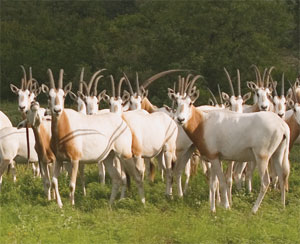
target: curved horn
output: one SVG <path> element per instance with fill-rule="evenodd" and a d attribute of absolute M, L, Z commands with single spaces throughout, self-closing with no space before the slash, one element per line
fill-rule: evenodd
<path fill-rule="evenodd" d="M 27 90 L 31 91 L 32 85 L 32 79 L 30 79 L 27 83 L 25 87 L 27 88 L 25 89 L 29 89 Z"/>
<path fill-rule="evenodd" d="M 80 74 L 79 88 L 79 92 L 81 92 L 82 94 L 83 90 L 83 83 L 84 71 L 84 67 L 83 67 Z"/>
<path fill-rule="evenodd" d="M 214 101 L 217 106 L 218 104 L 218 103 L 215 96 L 214 95 L 211 90 L 207 87 L 208 90 L 213 98 Z"/>
<path fill-rule="evenodd" d="M 188 96 L 192 95 L 191 92 L 195 82 L 197 80 L 200 78 L 202 78 L 202 76 L 200 75 L 196 75 L 198 76 L 195 76 L 189 85 L 187 93 L 187 95 L 190 95 Z"/>
<path fill-rule="evenodd" d="M 284 72 L 282 75 L 282 83 L 281 86 L 282 84 L 281 89 L 281 96 L 284 96 Z"/>
<path fill-rule="evenodd" d="M 253 64 L 253 65 L 250 66 L 253 67 L 255 71 L 256 74 L 257 84 L 258 85 L 262 86 L 263 84 L 262 85 L 261 75 L 259 70 L 257 66 Z"/>
<path fill-rule="evenodd" d="M 182 80 L 180 74 L 178 77 L 178 91 L 180 95 L 181 88 L 181 84 Z"/>
<path fill-rule="evenodd" d="M 276 97 L 277 96 L 278 98 L 278 94 L 273 80 L 272 76 L 270 76 L 271 80 L 271 83 Z"/>
<path fill-rule="evenodd" d="M 29 67 L 29 80 L 32 80 L 33 79 L 32 74 L 32 67 Z"/>
<path fill-rule="evenodd" d="M 271 67 L 270 67 L 269 71 L 268 71 L 266 83 L 266 87 L 268 87 L 269 83 L 270 75 L 272 71 L 275 67 L 273 66 Z"/>
<path fill-rule="evenodd" d="M 86 95 L 89 96 L 90 96 L 90 94 L 87 83 L 84 81 L 79 82 L 82 84 L 86 91 Z"/>
<path fill-rule="evenodd" d="M 154 81 L 161 77 L 171 73 L 182 71 L 186 71 L 187 70 L 176 69 L 174 70 L 169 70 L 158 73 L 147 79 L 142 85 L 145 89 L 148 86 Z"/>
<path fill-rule="evenodd" d="M 128 84 L 131 95 L 135 94 L 134 93 L 130 82 L 126 74 L 123 72 L 123 74 L 127 83 Z"/>
<path fill-rule="evenodd" d="M 118 95 L 117 93 L 118 97 L 121 97 L 121 88 L 122 84 L 125 79 L 125 77 L 122 77 L 119 82 L 118 87 Z"/>
<path fill-rule="evenodd" d="M 102 75 L 101 75 L 97 77 L 94 83 L 94 94 L 91 94 L 91 96 L 97 96 L 97 89 L 98 81 L 104 76 Z"/>
<path fill-rule="evenodd" d="M 65 70 L 61 69 L 60 70 L 59 76 L 58 89 L 63 89 L 63 75 L 64 71 Z"/>
<path fill-rule="evenodd" d="M 219 84 L 217 85 L 218 87 L 218 91 L 220 99 L 220 103 L 223 104 L 224 104 L 223 101 L 221 92 Z"/>
<path fill-rule="evenodd" d="M 56 89 L 55 86 L 55 84 L 52 71 L 51 69 L 47 69 L 49 70 L 47 71 L 49 75 L 50 81 L 50 90 L 51 88 Z"/>
<path fill-rule="evenodd" d="M 110 75 L 112 88 L 112 97 L 116 98 L 115 97 L 115 84 L 114 79 L 112 75 Z"/>
<path fill-rule="evenodd" d="M 24 87 L 22 82 L 22 85 L 21 89 L 24 90 L 26 89 L 27 81 L 26 71 L 23 65 L 20 65 L 20 68 L 21 66 L 23 73 L 24 85 Z"/>
<path fill-rule="evenodd" d="M 186 93 L 185 88 L 185 78 L 183 77 L 180 79 L 182 80 L 181 85 L 181 90 L 180 91 L 181 95 L 185 95 L 183 94 Z"/>
<path fill-rule="evenodd" d="M 184 91 L 186 91 L 188 86 L 189 86 L 189 82 L 190 78 L 194 75 L 190 74 L 188 74 L 188 76 L 186 78 L 185 84 Z"/>
<path fill-rule="evenodd" d="M 88 84 L 89 94 L 91 92 L 91 88 L 94 80 L 98 74 L 107 69 L 101 69 L 97 71 L 92 75 L 92 76 Z"/>
<path fill-rule="evenodd" d="M 237 70 L 237 75 L 238 89 L 238 96 L 241 96 L 241 87 L 240 72 L 238 68 Z"/>
<path fill-rule="evenodd" d="M 288 81 L 289 83 L 293 93 L 294 98 L 297 104 L 298 102 L 299 104 L 297 97 L 294 86 L 293 86 L 289 80 Z"/>
<path fill-rule="evenodd" d="M 262 79 L 262 82 L 264 85 L 266 76 L 268 70 L 269 69 L 265 68 Z"/>
<path fill-rule="evenodd" d="M 136 88 L 137 90 L 136 91 L 138 95 L 141 95 L 140 90 L 139 81 L 138 76 L 138 72 L 136 72 Z"/>
<path fill-rule="evenodd" d="M 231 90 L 232 97 L 233 96 L 235 96 L 235 94 L 233 86 L 232 81 L 228 72 L 224 66 L 224 70 L 226 74 L 227 78 L 228 79 Z"/>

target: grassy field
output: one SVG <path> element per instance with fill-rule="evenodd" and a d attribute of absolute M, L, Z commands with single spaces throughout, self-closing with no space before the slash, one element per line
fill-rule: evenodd
<path fill-rule="evenodd" d="M 60 210 L 54 201 L 48 202 L 44 195 L 41 179 L 33 177 L 31 170 L 25 165 L 17 165 L 17 183 L 13 183 L 11 175 L 4 174 L 2 191 L 0 195 L 0 243 L 210 243 L 300 243 L 300 147 L 294 147 L 290 155 L 291 165 L 291 174 L 289 179 L 290 189 L 287 195 L 287 205 L 284 210 L 280 202 L 280 193 L 277 189 L 268 191 L 257 214 L 253 216 L 251 209 L 257 196 L 259 188 L 259 181 L 256 174 L 254 178 L 254 191 L 250 194 L 245 191 L 238 192 L 234 187 L 232 210 L 227 211 L 218 206 L 216 215 L 209 212 L 208 188 L 205 178 L 199 170 L 198 174 L 191 179 L 188 195 L 183 199 L 178 199 L 175 193 L 174 200 L 169 200 L 164 197 L 165 185 L 157 176 L 154 183 L 145 182 L 146 202 L 146 208 L 140 203 L 135 184 L 127 193 L 127 198 L 114 204 L 111 210 L 108 206 L 111 185 L 109 177 L 105 186 L 99 185 L 96 165 L 87 165 L 86 170 L 87 196 L 83 197 L 79 179 L 76 191 L 76 207 L 71 206 L 68 197 L 68 177 L 62 174 L 59 182 L 64 207 Z M 5 112 L 11 107 L 1 105 L 1 110 Z M 17 124 L 17 116 L 13 112 L 15 119 L 12 123 Z"/>

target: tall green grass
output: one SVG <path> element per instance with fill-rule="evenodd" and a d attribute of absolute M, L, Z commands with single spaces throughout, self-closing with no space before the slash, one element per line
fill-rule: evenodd
<path fill-rule="evenodd" d="M 254 191 L 250 194 L 244 190 L 239 192 L 233 186 L 233 205 L 231 210 L 226 211 L 221 207 L 217 207 L 217 214 L 211 214 L 208 199 L 208 186 L 204 177 L 199 169 L 198 174 L 191 179 L 187 196 L 183 199 L 176 198 L 176 186 L 174 186 L 174 199 L 170 200 L 164 197 L 165 185 L 157 175 L 153 184 L 145 180 L 146 208 L 140 203 L 135 184 L 132 184 L 131 190 L 127 191 L 127 198 L 116 202 L 111 209 L 108 205 L 111 185 L 109 177 L 105 186 L 98 184 L 98 171 L 96 165 L 87 165 L 85 170 L 87 190 L 87 196 L 83 197 L 79 179 L 77 182 L 75 206 L 71 206 L 69 200 L 68 177 L 63 173 L 58 180 L 64 208 L 59 209 L 54 201 L 47 201 L 43 191 L 41 178 L 34 178 L 30 169 L 25 165 L 17 165 L 17 182 L 13 183 L 11 175 L 4 174 L 2 190 L 0 194 L 0 243 L 160 243 L 228 243 L 232 244 L 253 243 L 300 243 L 300 146 L 295 146 L 290 154 L 291 166 L 291 174 L 289 180 L 290 189 L 287 195 L 287 204 L 284 210 L 281 204 L 279 191 L 270 189 L 267 193 L 257 214 L 253 215 L 251 209 L 258 194 L 259 188 L 259 181 L 257 175 L 254 176 Z M 10 107 L 5 110 L 10 114 Z"/>

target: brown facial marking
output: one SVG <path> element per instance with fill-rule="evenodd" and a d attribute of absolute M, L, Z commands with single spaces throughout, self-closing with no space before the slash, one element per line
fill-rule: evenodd
<path fill-rule="evenodd" d="M 203 156 L 210 160 L 214 159 L 218 157 L 218 152 L 211 152 L 207 147 L 204 136 L 204 123 L 203 116 L 201 112 L 196 110 L 194 106 L 192 104 L 191 109 L 191 116 L 187 123 L 183 127 L 186 133 L 196 146 L 202 156 Z"/>

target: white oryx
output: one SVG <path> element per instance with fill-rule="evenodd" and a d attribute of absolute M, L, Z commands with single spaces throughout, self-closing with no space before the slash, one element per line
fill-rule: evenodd
<path fill-rule="evenodd" d="M 225 208 L 229 208 L 227 189 L 225 178 L 220 166 L 220 160 L 249 161 L 256 161 L 261 181 L 261 187 L 259 195 L 252 209 L 254 213 L 257 211 L 266 192 L 270 181 L 267 168 L 269 160 L 272 157 L 276 165 L 284 170 L 289 170 L 288 152 L 290 132 L 286 123 L 281 120 L 278 116 L 270 112 L 266 112 L 242 114 L 224 110 L 212 111 L 208 113 L 197 110 L 193 105 L 199 94 L 192 81 L 183 95 L 175 94 L 171 88 L 168 93 L 169 97 L 177 103 L 175 118 L 182 126 L 199 151 L 201 156 L 212 163 L 212 175 L 210 184 L 211 198 L 211 210 L 215 212 L 215 184 L 218 176 L 220 183 L 221 195 Z M 280 180 L 281 185 L 282 203 L 285 204 L 285 185 L 287 185 L 289 172 L 284 171 L 284 178 Z"/>
<path fill-rule="evenodd" d="M 82 68 L 80 76 L 79 85 L 79 90 L 77 91 L 77 95 L 75 94 L 71 91 L 68 93 L 71 99 L 75 101 L 77 104 L 77 111 L 81 113 L 86 115 L 99 114 L 104 113 L 110 111 L 108 109 L 98 110 L 99 105 L 98 105 L 101 99 L 101 95 L 100 93 L 97 97 L 97 84 L 99 80 L 99 79 L 103 77 L 102 75 L 98 77 L 96 76 L 106 69 L 104 69 L 100 70 L 94 73 L 90 80 L 89 84 L 87 84 L 84 80 L 84 68 Z M 99 179 L 100 183 L 104 185 L 105 183 L 105 167 L 103 163 L 104 162 L 98 162 L 99 175 Z M 94 81 L 95 79 L 94 90 L 91 94 L 91 89 Z M 83 90 L 83 86 L 85 87 L 86 91 L 84 94 Z"/>
<path fill-rule="evenodd" d="M 77 174 L 79 163 L 94 163 L 105 159 L 113 151 L 118 156 L 122 158 L 127 159 L 132 157 L 131 146 L 132 148 L 132 135 L 127 125 L 120 116 L 112 113 L 108 113 L 104 114 L 87 116 L 73 110 L 64 108 L 64 101 L 67 94 L 71 89 L 72 83 L 67 84 L 63 90 L 63 69 L 60 70 L 59 79 L 57 89 L 55 85 L 52 72 L 49 68 L 48 72 L 50 79 L 50 89 L 44 85 L 42 87 L 43 91 L 49 96 L 51 113 L 52 113 L 51 129 L 52 133 L 51 142 L 51 147 L 56 157 L 52 182 L 55 188 L 57 202 L 59 207 L 63 207 L 58 189 L 58 177 L 61 167 L 62 161 L 70 161 L 72 165 L 72 169 L 70 187 L 70 195 L 71 205 L 75 204 L 74 196 L 75 192 Z M 113 186 L 111 198 L 111 203 L 116 195 L 115 191 L 118 190 L 119 183 L 112 177 Z M 106 168 L 109 172 L 113 165 L 107 164 Z"/>
<path fill-rule="evenodd" d="M 171 189 L 172 173 L 172 162 L 176 162 L 176 149 L 177 127 L 176 123 L 166 114 L 162 112 L 158 112 L 150 114 L 144 110 L 136 110 L 124 112 L 122 105 L 124 102 L 121 98 L 120 93 L 122 82 L 128 78 L 121 78 L 118 87 L 118 93 L 116 97 L 114 87 L 114 81 L 111 75 L 113 87 L 113 96 L 111 97 L 105 94 L 104 98 L 110 105 L 111 111 L 119 115 L 128 125 L 131 130 L 133 142 L 132 143 L 132 151 L 134 159 L 134 164 L 123 164 L 126 171 L 133 176 L 137 183 L 143 182 L 144 172 L 145 169 L 144 164 L 144 158 L 149 159 L 158 155 L 161 155 L 157 158 L 161 160 L 164 156 L 166 169 L 166 195 L 171 195 L 172 193 Z"/>
<path fill-rule="evenodd" d="M 12 124 L 8 117 L 1 111 L 0 112 L 0 129 L 4 128 L 5 127 L 12 127 Z"/>
<path fill-rule="evenodd" d="M 21 65 L 21 66 L 23 73 L 23 77 L 21 80 L 21 85 L 20 89 L 14 85 L 10 84 L 11 91 L 17 95 L 18 97 L 18 109 L 21 113 L 22 119 L 26 119 L 26 112 L 30 107 L 31 103 L 41 91 L 41 88 L 38 87 L 38 83 L 36 79 L 33 78 L 32 73 L 32 69 L 30 66 L 29 71 L 29 79 L 27 80 L 26 70 L 25 70 L 24 66 Z M 40 171 L 39 166 L 35 166 L 34 162 L 33 161 L 32 166 L 33 172 L 35 176 L 39 176 L 40 175 Z M 30 150 L 28 154 L 30 158 Z M 27 147 L 31 149 L 31 146 Z M 28 143 L 31 144 L 30 140 Z M 26 130 L 28 131 L 28 127 Z"/>
<path fill-rule="evenodd" d="M 35 140 L 34 135 L 32 129 L 29 129 L 28 132 L 29 140 L 31 141 L 30 146 L 30 157 L 28 158 L 27 150 L 26 135 L 26 129 L 21 129 L 19 130 L 15 127 L 5 127 L 0 130 L 0 190 L 1 188 L 2 180 L 2 176 L 5 170 L 7 169 L 8 165 L 13 165 L 13 160 L 24 163 L 28 161 L 31 162 L 37 162 L 38 158 L 37 154 L 34 148 Z M 14 180 L 15 182 L 15 173 L 13 170 Z M 13 169 L 14 171 L 14 166 Z"/>

